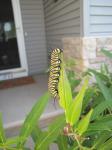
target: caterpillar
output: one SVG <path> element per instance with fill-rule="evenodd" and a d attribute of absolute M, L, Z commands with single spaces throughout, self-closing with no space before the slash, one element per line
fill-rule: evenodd
<path fill-rule="evenodd" d="M 54 98 L 54 99 L 58 98 L 58 85 L 59 79 L 61 66 L 60 68 L 61 60 L 61 58 L 60 58 L 62 51 L 61 49 L 54 49 L 51 54 L 51 64 L 49 77 L 48 86 L 49 91 Z"/>

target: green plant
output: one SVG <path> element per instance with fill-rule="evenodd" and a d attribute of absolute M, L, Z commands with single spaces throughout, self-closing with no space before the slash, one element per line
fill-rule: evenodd
<path fill-rule="evenodd" d="M 110 124 L 108 124 L 110 120 L 106 120 L 102 123 L 102 120 L 104 120 L 104 117 L 109 117 L 107 116 L 101 116 L 101 113 L 110 106 L 110 103 L 109 102 L 105 103 L 106 102 L 99 103 L 94 106 L 94 111 L 91 107 L 90 109 L 87 113 L 87 111 L 86 107 L 91 99 L 91 95 L 92 91 L 87 91 L 88 84 L 88 80 L 86 76 L 86 80 L 85 78 L 84 83 L 81 89 L 73 101 L 72 98 L 72 94 L 68 80 L 65 72 L 64 63 L 62 63 L 61 67 L 60 78 L 58 90 L 59 90 L 59 95 L 60 99 L 59 101 L 60 105 L 64 110 L 65 111 L 66 125 L 64 129 L 64 132 L 66 136 L 72 140 L 73 144 L 73 149 L 92 149 L 97 148 L 95 145 L 94 141 L 99 139 L 97 139 L 98 134 L 99 136 L 103 134 L 103 132 L 108 132 L 110 133 L 109 136 L 106 140 L 108 141 L 108 139 L 109 137 L 110 138 L 111 130 L 110 126 L 107 126 Z M 84 103 L 82 102 L 86 99 L 87 104 L 83 106 Z M 105 144 L 103 144 L 109 148 L 111 147 L 105 143 Z M 84 98 L 85 94 L 89 97 L 88 98 Z M 99 110 L 99 109 L 102 105 L 103 107 L 104 108 Z M 70 145 L 65 149 L 69 149 Z M 63 56 L 62 58 L 62 62 L 63 62 Z M 99 122 L 99 118 L 101 119 Z M 102 128 L 100 128 L 101 126 L 102 125 Z M 100 144 L 102 144 L 101 141 Z M 83 110 L 85 110 L 86 108 L 86 111 Z M 99 129 L 98 127 L 99 125 Z"/>
<path fill-rule="evenodd" d="M 20 132 L 19 136 L 13 138 L 7 139 L 4 132 L 2 123 L 1 118 L 0 116 L 0 148 L 4 150 L 22 150 L 26 149 L 25 146 L 25 144 L 27 140 L 31 134 L 36 124 L 39 120 L 41 115 L 45 108 L 45 107 L 47 104 L 50 97 L 48 93 L 47 93 L 41 97 L 34 106 L 31 111 L 26 118 L 22 127 L 20 131 Z"/>
<path fill-rule="evenodd" d="M 5 150 L 31 150 L 25 145 L 27 140 L 31 135 L 34 142 L 35 147 L 33 148 L 36 150 L 50 150 L 49 146 L 53 143 L 57 144 L 58 150 L 111 150 L 112 146 L 112 117 L 111 113 L 106 111 L 108 109 L 109 111 L 112 107 L 112 103 L 111 99 L 110 90 L 108 86 L 103 82 L 102 82 L 99 72 L 91 70 L 95 75 L 98 83 L 93 86 L 89 85 L 89 78 L 91 77 L 86 76 L 82 81 L 81 89 L 73 99 L 72 91 L 65 69 L 65 65 L 63 59 L 63 55 L 61 55 L 61 67 L 59 81 L 58 85 L 59 103 L 60 107 L 64 110 L 64 114 L 60 116 L 50 124 L 46 130 L 42 130 L 39 126 L 39 121 L 40 117 L 46 106 L 50 98 L 49 92 L 47 93 L 39 99 L 33 107 L 31 111 L 26 118 L 18 136 L 8 139 L 6 138 L 2 123 L 1 114 L 0 117 L 0 149 Z M 99 98 L 99 94 L 102 95 L 103 99 Z"/>
<path fill-rule="evenodd" d="M 81 78 L 78 73 L 75 72 L 75 67 L 77 64 L 73 58 L 69 58 L 66 62 L 65 66 L 67 75 L 71 88 L 73 97 L 75 97 L 77 93 L 76 88 L 80 85 L 81 79 Z"/>
<path fill-rule="evenodd" d="M 96 83 L 93 83 L 92 86 L 95 90 L 96 88 L 96 94 L 93 99 L 94 99 L 94 105 L 96 105 L 98 103 L 105 101 L 112 101 L 112 73 L 109 68 L 107 64 L 103 63 L 100 68 L 100 70 L 88 69 L 89 74 L 90 74 L 95 77 L 96 81 Z M 109 56 L 109 59 L 112 59 L 112 53 L 109 51 L 102 49 L 101 52 L 105 54 L 108 58 Z M 100 100 L 98 101 L 97 102 L 97 97 Z"/>

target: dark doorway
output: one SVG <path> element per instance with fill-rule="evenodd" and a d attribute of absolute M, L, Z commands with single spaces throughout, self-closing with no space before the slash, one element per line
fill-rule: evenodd
<path fill-rule="evenodd" d="M 0 0 L 0 70 L 12 69 L 21 67 L 20 62 L 18 48 L 16 33 L 15 26 L 13 11 L 11 0 Z"/>

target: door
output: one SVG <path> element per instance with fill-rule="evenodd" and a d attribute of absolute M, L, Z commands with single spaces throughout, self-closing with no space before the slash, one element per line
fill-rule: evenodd
<path fill-rule="evenodd" d="M 22 69 L 22 77 L 24 73 L 23 73 L 24 71 L 26 76 L 27 68 L 27 64 L 25 48 L 23 32 L 21 14 L 19 0 L 0 0 L 0 73 L 5 73 L 5 72 L 10 74 L 11 72 L 11 76 L 13 79 L 13 71 L 14 73 L 17 71 L 14 71 L 20 69 L 20 73 Z"/>
<path fill-rule="evenodd" d="M 19 55 L 17 39 L 16 32 L 14 17 L 13 12 L 11 0 L 1 0 L 0 5 L 0 70 L 3 70 L 17 68 L 21 67 Z"/>

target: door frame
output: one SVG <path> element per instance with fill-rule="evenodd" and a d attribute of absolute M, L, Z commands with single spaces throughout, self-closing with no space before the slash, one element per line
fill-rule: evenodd
<path fill-rule="evenodd" d="M 25 44 L 24 34 L 23 27 L 22 18 L 20 4 L 20 0 L 11 0 L 13 12 L 15 24 L 16 34 L 18 46 L 19 56 L 21 67 L 12 69 L 8 69 L 6 70 L 0 71 L 0 80 L 4 80 L 16 78 L 26 76 L 28 76 L 28 67 L 27 58 Z"/>

